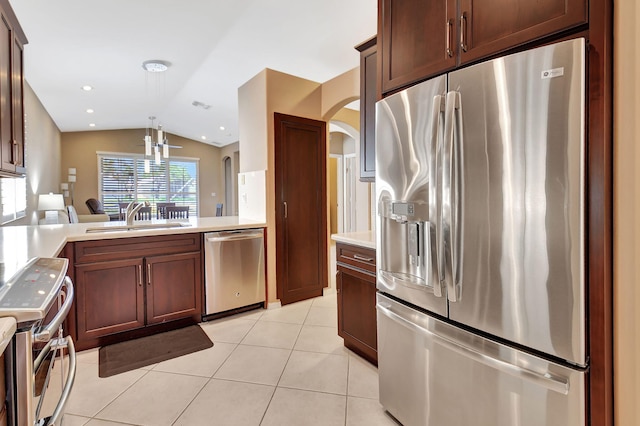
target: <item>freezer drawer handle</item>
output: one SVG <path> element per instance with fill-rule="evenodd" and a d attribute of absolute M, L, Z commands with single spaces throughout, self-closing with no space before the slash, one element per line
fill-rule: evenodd
<path fill-rule="evenodd" d="M 260 232 L 255 234 L 236 234 L 235 236 L 215 237 L 208 237 L 206 242 L 221 242 L 234 241 L 245 240 L 258 239 L 264 237 Z"/>
<path fill-rule="evenodd" d="M 37 329 L 34 334 L 34 341 L 39 342 L 48 342 L 56 332 L 69 313 L 74 297 L 74 288 L 71 280 L 69 277 L 65 277 L 64 282 L 64 286 L 66 290 L 64 303 L 50 323 L 43 327 Z"/>
<path fill-rule="evenodd" d="M 570 385 L 568 379 L 547 373 L 543 374 L 520 367 L 499 359 L 494 358 L 488 355 L 437 334 L 406 319 L 400 315 L 392 311 L 390 305 L 384 306 L 378 302 L 376 309 L 389 318 L 412 330 L 429 336 L 440 344 L 457 353 L 468 358 L 505 373 L 518 378 L 525 379 L 538 385 L 562 394 L 568 395 Z"/>

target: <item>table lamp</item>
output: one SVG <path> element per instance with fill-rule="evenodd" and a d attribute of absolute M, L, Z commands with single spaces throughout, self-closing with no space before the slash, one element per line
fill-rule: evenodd
<path fill-rule="evenodd" d="M 58 211 L 66 209 L 65 208 L 63 196 L 62 194 L 47 193 L 49 194 L 40 194 L 38 202 L 38 210 L 45 210 L 45 224 L 58 224 Z"/>

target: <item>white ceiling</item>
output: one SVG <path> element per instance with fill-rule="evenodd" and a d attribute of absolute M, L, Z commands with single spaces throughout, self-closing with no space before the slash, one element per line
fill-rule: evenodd
<path fill-rule="evenodd" d="M 238 141 L 237 89 L 263 69 L 269 68 L 318 82 L 324 82 L 359 65 L 359 55 L 354 46 L 376 34 L 377 0 L 177 0 L 9 0 L 29 40 L 25 50 L 25 78 L 62 132 L 148 127 L 148 116 L 154 115 L 168 132 L 199 141 L 204 134 L 208 143 L 221 146 Z M 169 70 L 161 74 L 152 74 L 143 70 L 142 63 L 150 58 L 171 62 Z M 191 105 L 195 100 L 212 106 L 207 110 Z M 96 88 L 90 93 L 80 89 L 86 83 Z M 96 112 L 90 114 L 85 111 L 90 108 Z"/>

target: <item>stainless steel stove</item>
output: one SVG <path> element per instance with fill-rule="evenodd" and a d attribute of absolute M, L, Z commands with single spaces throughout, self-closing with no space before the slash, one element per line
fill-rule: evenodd
<path fill-rule="evenodd" d="M 7 350 L 7 362 L 10 367 L 7 372 L 8 418 L 8 425 L 59 425 L 62 419 L 63 410 L 70 393 L 75 376 L 76 357 L 72 338 L 63 336 L 62 324 L 72 305 L 74 294 L 72 282 L 66 275 L 68 264 L 68 259 L 52 258 L 33 258 L 18 271 L 10 271 L 0 266 L 0 317 L 14 317 L 17 324 L 17 332 Z M 52 414 L 48 417 L 40 418 L 40 411 L 53 366 L 56 361 L 56 353 L 59 353 L 59 362 L 63 362 L 62 353 L 64 349 L 69 353 L 68 371 L 61 396 Z M 44 385 L 39 396 L 35 396 L 41 389 L 35 389 L 35 376 L 41 366 L 47 369 L 43 373 Z M 52 319 L 45 325 L 45 320 L 53 315 Z"/>

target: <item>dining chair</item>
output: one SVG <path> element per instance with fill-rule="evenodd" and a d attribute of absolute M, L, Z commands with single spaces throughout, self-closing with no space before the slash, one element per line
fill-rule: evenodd
<path fill-rule="evenodd" d="M 150 220 L 152 219 L 151 208 L 150 206 L 146 206 L 141 208 L 140 208 L 136 214 L 135 219 L 136 220 Z"/>
<path fill-rule="evenodd" d="M 217 205 L 216 203 L 216 211 L 215 216 L 222 216 L 223 210 L 223 205 L 222 203 L 218 203 Z"/>
<path fill-rule="evenodd" d="M 175 202 L 160 202 L 156 203 L 156 218 L 159 219 L 166 219 L 166 215 L 165 208 L 171 206 L 175 206 Z"/>
<path fill-rule="evenodd" d="M 189 206 L 166 206 L 165 209 L 167 219 L 174 219 L 189 218 Z"/>
<path fill-rule="evenodd" d="M 119 202 L 118 204 L 119 220 L 123 221 L 126 220 L 126 209 L 129 204 L 129 202 Z"/>

